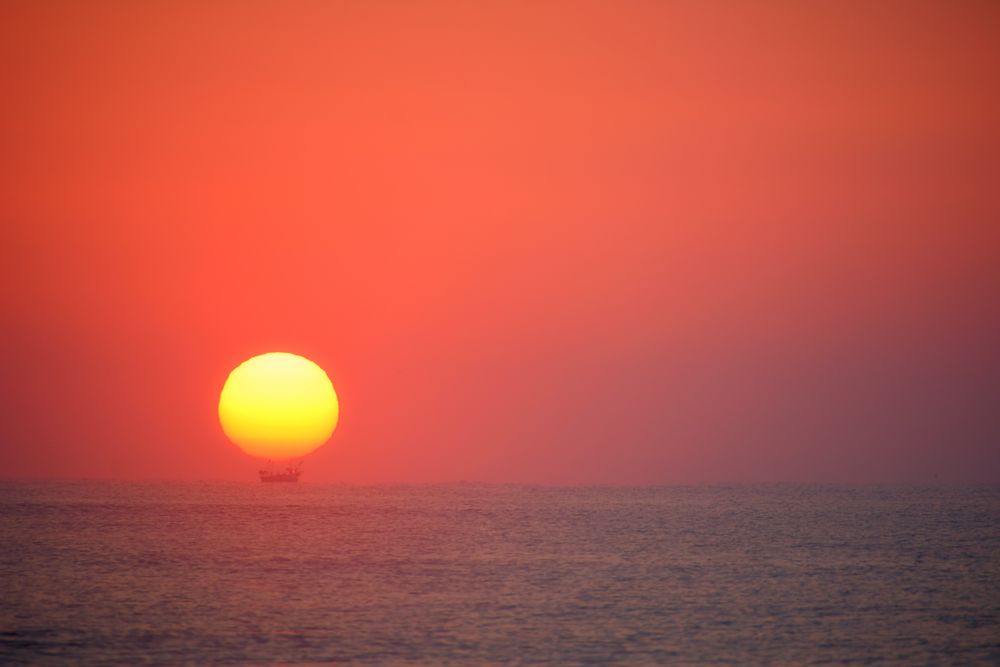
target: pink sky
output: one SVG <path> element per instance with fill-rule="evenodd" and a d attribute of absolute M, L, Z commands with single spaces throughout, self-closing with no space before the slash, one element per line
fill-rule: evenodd
<path fill-rule="evenodd" d="M 229 370 L 252 354 L 279 349 L 305 355 L 327 369 L 342 399 L 342 422 L 330 443 L 306 462 L 307 480 L 352 482 L 469 480 L 545 483 L 687 483 L 741 481 L 1000 481 L 1000 46 L 1000 5 L 989 2 L 780 3 L 628 2 L 381 3 L 365 2 L 8 3 L 0 10 L 2 227 L 0 477 L 252 478 L 257 464 L 225 440 L 215 416 L 217 396 Z"/>

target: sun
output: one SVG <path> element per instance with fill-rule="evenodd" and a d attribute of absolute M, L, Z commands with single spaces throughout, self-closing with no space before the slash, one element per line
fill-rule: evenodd
<path fill-rule="evenodd" d="M 330 379 L 321 367 L 304 357 L 284 352 L 272 352 L 253 357 L 236 367 L 229 375 L 221 392 L 218 408 L 219 419 L 226 436 L 245 452 L 253 456 L 272 459 L 288 459 L 304 456 L 324 444 L 331 436 L 339 420 L 339 401 Z"/>

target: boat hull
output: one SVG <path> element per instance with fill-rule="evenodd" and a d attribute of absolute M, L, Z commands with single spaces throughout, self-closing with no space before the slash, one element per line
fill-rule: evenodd
<path fill-rule="evenodd" d="M 278 473 L 272 473 L 265 471 L 259 471 L 261 482 L 269 483 L 278 482 L 297 482 L 300 474 L 298 471 L 294 472 Z"/>

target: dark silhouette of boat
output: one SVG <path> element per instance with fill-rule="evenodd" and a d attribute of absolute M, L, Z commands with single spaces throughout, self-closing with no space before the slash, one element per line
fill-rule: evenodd
<path fill-rule="evenodd" d="M 300 464 L 293 467 L 286 467 L 283 471 L 263 470 L 259 470 L 260 480 L 263 482 L 297 482 L 301 473 Z"/>

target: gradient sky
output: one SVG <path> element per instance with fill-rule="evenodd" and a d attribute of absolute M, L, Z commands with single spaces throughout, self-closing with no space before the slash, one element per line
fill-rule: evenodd
<path fill-rule="evenodd" d="M 5 2 L 0 10 L 0 341 L 0 477 L 253 479 L 257 464 L 225 439 L 215 417 L 218 394 L 229 370 L 253 354 L 275 350 L 304 354 L 327 369 L 342 399 L 342 421 L 332 441 L 305 463 L 308 480 L 357 482 L 470 480 L 541 483 L 686 483 L 744 481 L 1000 481 L 1000 3 L 992 2 L 289 2 L 32 2 Z"/>

